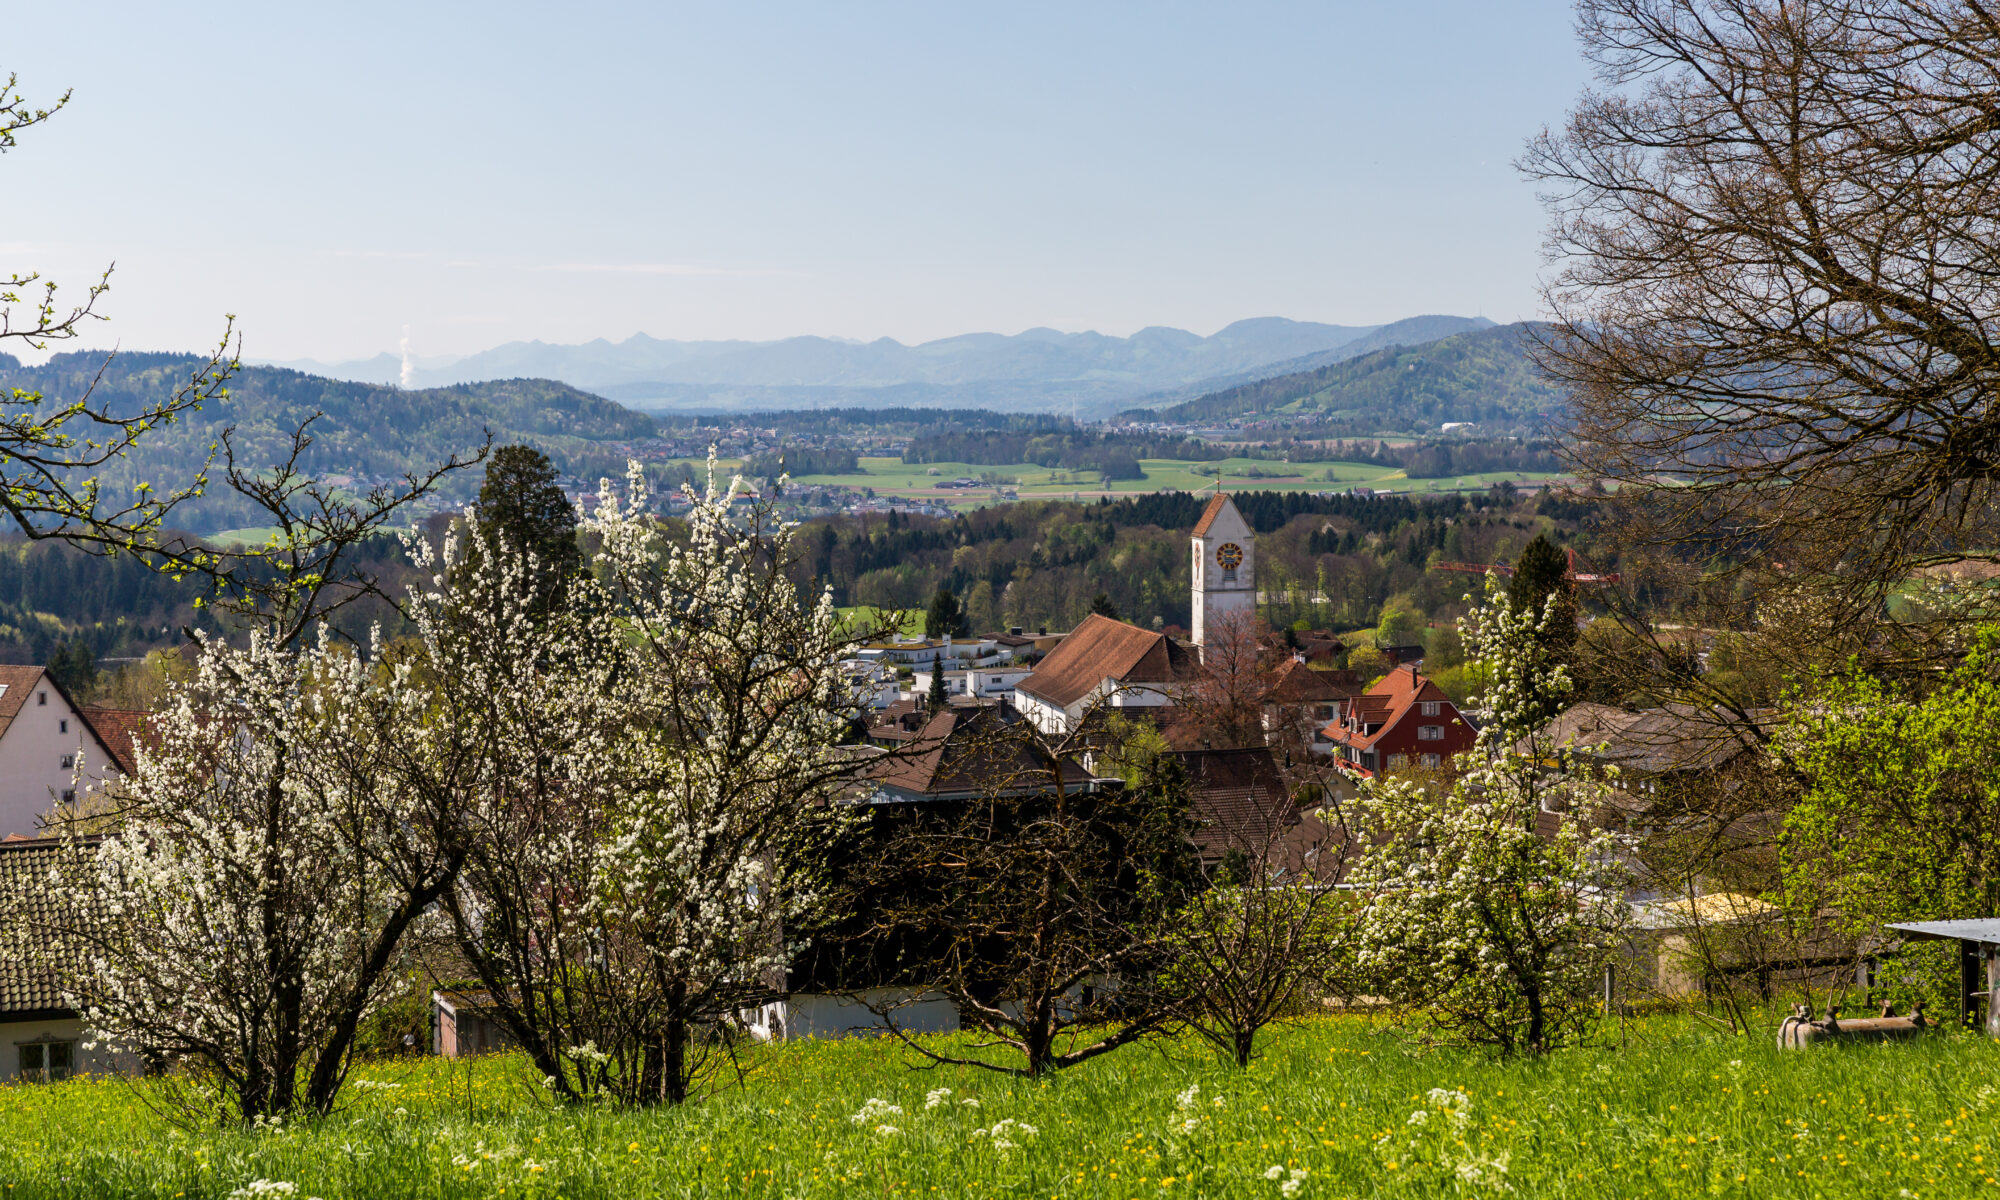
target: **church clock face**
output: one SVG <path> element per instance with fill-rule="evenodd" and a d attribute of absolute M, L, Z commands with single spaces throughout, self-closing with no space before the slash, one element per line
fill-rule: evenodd
<path fill-rule="evenodd" d="M 1241 565 L 1244 559 L 1244 551 L 1237 543 L 1229 542 L 1218 547 L 1215 554 L 1217 564 L 1232 575 Z"/>

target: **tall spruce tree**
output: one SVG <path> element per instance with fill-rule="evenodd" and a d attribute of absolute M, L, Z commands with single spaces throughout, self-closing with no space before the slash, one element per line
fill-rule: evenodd
<path fill-rule="evenodd" d="M 1553 596 L 1555 610 L 1536 638 L 1542 655 L 1530 677 L 1542 679 L 1554 668 L 1572 664 L 1577 633 L 1573 582 L 1568 576 L 1568 556 L 1544 535 L 1539 533 L 1520 553 L 1509 588 L 1509 599 L 1514 611 L 1536 621 Z M 1563 707 L 1563 694 L 1550 693 L 1539 696 L 1531 709 L 1540 722 L 1554 717 Z"/>
<path fill-rule="evenodd" d="M 940 711 L 949 704 L 943 667 L 940 654 L 934 653 L 933 657 L 928 697 L 929 705 L 932 711 Z"/>
<path fill-rule="evenodd" d="M 934 595 L 926 614 L 925 623 L 925 634 L 926 638 L 948 636 L 963 636 L 967 631 L 964 611 L 953 592 L 941 587 Z"/>
<path fill-rule="evenodd" d="M 581 554 L 576 541 L 577 514 L 573 505 L 557 484 L 558 473 L 548 458 L 533 447 L 518 444 L 501 447 L 492 454 L 479 495 L 477 518 L 482 529 L 534 557 L 536 570 L 527 583 L 537 611 L 546 612 L 561 605 L 568 580 L 581 568 Z"/>

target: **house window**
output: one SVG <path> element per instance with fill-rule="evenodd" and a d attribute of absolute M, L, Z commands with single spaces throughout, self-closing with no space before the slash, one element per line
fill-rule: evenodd
<path fill-rule="evenodd" d="M 1418 739 L 1422 741 L 1438 741 L 1444 739 L 1444 725 L 1421 725 L 1418 729 Z"/>
<path fill-rule="evenodd" d="M 75 765 L 75 754 L 66 754 L 61 757 L 60 763 L 61 769 L 68 770 L 73 769 Z"/>
<path fill-rule="evenodd" d="M 68 730 L 68 723 L 66 718 L 59 720 L 59 733 L 67 734 Z"/>
<path fill-rule="evenodd" d="M 48 1041 L 18 1044 L 18 1078 L 24 1082 L 57 1082 L 70 1078 L 72 1071 L 74 1042 L 66 1041 Z"/>
<path fill-rule="evenodd" d="M 1426 768 L 1440 768 L 1442 764 L 1441 754 L 1433 753 L 1425 753 L 1420 756 L 1422 766 Z"/>
<path fill-rule="evenodd" d="M 74 804 L 76 797 L 76 792 L 74 788 L 64 789 L 61 795 L 61 802 L 65 804 Z"/>
<path fill-rule="evenodd" d="M 46 706 L 47 702 L 47 695 L 46 691 L 38 692 L 38 706 Z"/>
<path fill-rule="evenodd" d="M 1440 715 L 1441 710 L 1441 702 L 1433 701 L 1428 701 L 1420 703 L 1420 716 L 1433 717 Z"/>

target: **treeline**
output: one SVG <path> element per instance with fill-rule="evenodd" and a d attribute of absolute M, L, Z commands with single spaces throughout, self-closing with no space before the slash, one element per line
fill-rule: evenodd
<path fill-rule="evenodd" d="M 858 456 L 850 446 L 832 445 L 788 445 L 776 452 L 757 455 L 748 460 L 744 473 L 752 477 L 775 478 L 782 474 L 794 476 L 854 474 L 859 470 Z"/>
<path fill-rule="evenodd" d="M 154 570 L 131 554 L 111 556 L 90 553 L 59 541 L 26 542 L 17 536 L 0 540 L 0 663 L 46 664 L 62 651 L 85 650 L 92 659 L 139 658 L 149 651 L 182 643 L 188 628 L 217 629 L 210 608 L 197 608 L 195 602 L 207 594 L 206 582 L 188 574 L 178 579 Z M 355 549 L 353 557 L 396 594 L 404 579 L 415 576 L 399 537 L 379 534 Z M 406 628 L 401 614 L 388 605 L 369 599 L 339 614 L 334 624 L 351 638 L 365 643 L 371 625 L 380 624 L 387 635 L 397 636 Z"/>
<path fill-rule="evenodd" d="M 1036 501 L 983 509 L 946 519 L 889 514 L 824 518 L 810 523 L 805 581 L 832 585 L 838 603 L 921 609 L 941 586 L 957 595 L 975 632 L 1009 626 L 1067 628 L 1083 617 L 1095 595 L 1103 594 L 1124 618 L 1146 626 L 1190 624 L 1188 538 L 1207 497 L 1170 492 L 1088 503 Z M 1531 501 L 1502 488 L 1474 495 L 1369 497 L 1262 491 L 1231 494 L 1240 511 L 1259 533 L 1259 586 L 1267 619 L 1278 625 L 1372 626 L 1389 597 L 1406 594 L 1422 612 L 1448 612 L 1470 587 L 1468 576 L 1426 572 L 1431 558 L 1484 562 L 1512 556 L 1540 529 L 1554 523 Z M 1555 523 L 1575 532 L 1582 522 Z"/>
<path fill-rule="evenodd" d="M 1377 440 L 1342 440 L 1284 443 L 1278 450 L 1290 462 L 1355 462 L 1401 469 L 1411 478 L 1443 478 L 1491 472 L 1556 473 L 1566 469 L 1556 444 L 1550 440 L 1497 439 L 1429 441 L 1396 445 Z"/>

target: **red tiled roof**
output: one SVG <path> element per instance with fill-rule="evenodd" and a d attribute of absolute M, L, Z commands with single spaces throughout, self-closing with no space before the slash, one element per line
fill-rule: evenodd
<path fill-rule="evenodd" d="M 1218 491 L 1211 499 L 1192 531 L 1193 537 L 1202 537 L 1207 535 L 1214 521 L 1229 502 L 1227 495 Z"/>
<path fill-rule="evenodd" d="M 145 711 L 87 707 L 79 711 L 82 717 L 109 754 L 113 765 L 124 774 L 131 775 L 137 771 L 136 749 L 139 739 L 146 734 L 146 722 L 149 715 Z"/>
<path fill-rule="evenodd" d="M 1368 750 L 1394 729 L 1417 701 L 1439 701 L 1451 706 L 1447 713 L 1456 720 L 1456 703 L 1432 682 L 1411 667 L 1398 667 L 1369 688 L 1367 692 L 1348 701 L 1336 719 L 1324 727 L 1322 732 L 1330 740 L 1360 750 Z M 1347 730 L 1344 723 L 1350 716 L 1359 718 L 1362 729 Z M 1364 732 L 1366 725 L 1378 725 L 1374 734 Z"/>
<path fill-rule="evenodd" d="M 1126 684 L 1161 684 L 1179 681 L 1193 667 L 1186 648 L 1164 635 L 1093 613 L 1064 639 L 1017 688 L 1063 709 L 1085 698 L 1107 678 Z"/>
<path fill-rule="evenodd" d="M 4 735 L 5 731 L 19 712 L 38 683 L 45 677 L 45 667 L 0 663 L 0 735 Z"/>

